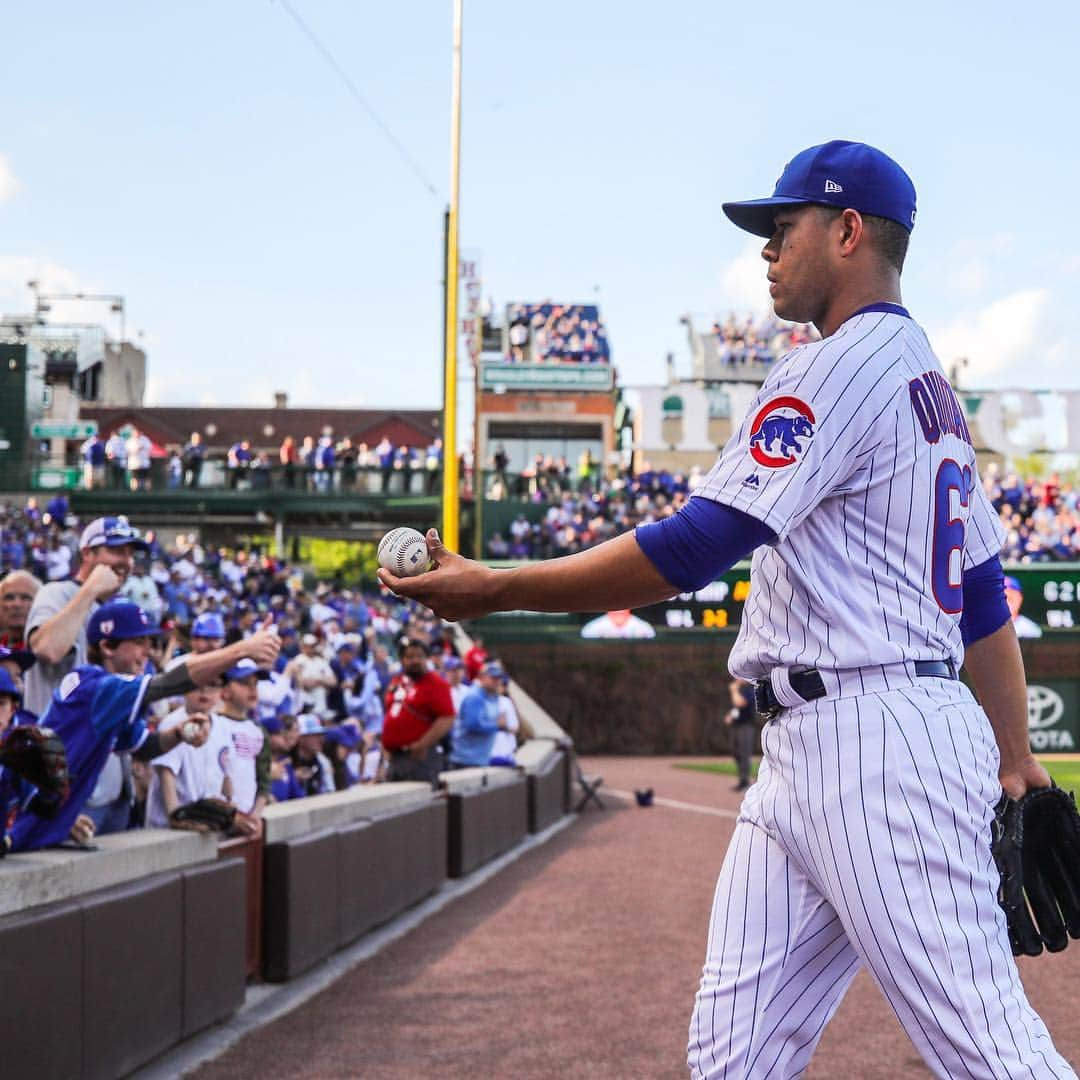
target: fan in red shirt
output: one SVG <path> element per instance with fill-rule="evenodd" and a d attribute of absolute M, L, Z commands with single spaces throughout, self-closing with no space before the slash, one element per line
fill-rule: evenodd
<path fill-rule="evenodd" d="M 468 681 L 473 682 L 488 659 L 488 653 L 483 647 L 482 638 L 475 637 L 471 648 L 465 654 L 463 660 Z"/>
<path fill-rule="evenodd" d="M 386 694 L 382 745 L 389 758 L 388 780 L 426 781 L 436 786 L 444 764 L 440 743 L 450 730 L 456 716 L 448 682 L 428 668 L 429 649 L 426 643 L 418 639 L 403 639 L 398 648 L 403 672 L 391 682 Z"/>

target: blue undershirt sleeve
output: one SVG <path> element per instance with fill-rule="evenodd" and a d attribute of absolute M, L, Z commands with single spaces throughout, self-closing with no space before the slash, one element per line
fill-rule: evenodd
<path fill-rule="evenodd" d="M 692 592 L 710 583 L 762 544 L 774 541 L 776 536 L 772 529 L 754 517 L 708 498 L 693 496 L 679 512 L 659 522 L 640 525 L 635 529 L 635 537 L 642 550 L 667 581 L 681 592 Z"/>
<path fill-rule="evenodd" d="M 966 570 L 963 575 L 963 609 L 960 621 L 960 627 L 963 643 L 967 647 L 999 629 L 1011 618 L 1005 597 L 1003 569 L 999 557 L 995 556 L 982 563 Z"/>

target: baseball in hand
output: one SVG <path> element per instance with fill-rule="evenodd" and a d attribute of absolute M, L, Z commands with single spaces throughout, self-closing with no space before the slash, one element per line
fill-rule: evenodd
<path fill-rule="evenodd" d="M 392 530 L 383 537 L 378 548 L 378 561 L 380 566 L 398 577 L 410 577 L 426 572 L 430 567 L 430 560 L 424 536 L 418 531 L 409 527 L 400 527 Z"/>
<path fill-rule="evenodd" d="M 188 721 L 183 725 L 182 732 L 183 741 L 190 744 L 199 737 L 200 731 L 200 726 L 196 723 L 192 721 Z"/>

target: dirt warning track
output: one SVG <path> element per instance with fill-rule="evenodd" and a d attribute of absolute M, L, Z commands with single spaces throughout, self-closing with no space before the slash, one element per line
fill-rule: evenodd
<path fill-rule="evenodd" d="M 587 810 L 576 823 L 354 970 L 305 1005 L 252 1035 L 194 1075 L 205 1079 L 260 1076 L 400 1078 L 424 1074 L 452 1078 L 685 1077 L 686 1031 L 703 955 L 715 878 L 732 832 L 740 795 L 730 791 L 734 778 L 678 770 L 671 759 L 607 759 L 582 762 L 586 772 L 603 773 L 605 811 Z M 860 973 L 824 1036 L 807 1075 L 823 1080 L 845 1074 L 863 1079 L 930 1076 L 868 976 Z M 1080 983 L 1079 942 L 1061 954 L 1023 962 L 1024 985 L 1066 1058 L 1080 1062 L 1080 1026 L 1075 1024 L 1075 989 Z M 641 810 L 628 795 L 645 786 L 655 789 L 655 806 Z"/>

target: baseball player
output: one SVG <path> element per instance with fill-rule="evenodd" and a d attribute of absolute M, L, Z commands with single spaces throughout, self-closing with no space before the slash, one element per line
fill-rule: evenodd
<path fill-rule="evenodd" d="M 1051 781 L 1029 750 L 1023 664 L 1004 597 L 1000 550 L 1004 534 L 982 490 L 965 417 L 923 332 L 901 303 L 900 274 L 916 210 L 914 186 L 899 164 L 865 144 L 834 141 L 802 151 L 786 166 L 771 197 L 723 206 L 733 223 L 766 239 L 762 252 L 777 316 L 816 325 L 822 340 L 800 346 L 778 362 L 713 468 L 679 513 L 574 556 L 507 570 L 488 569 L 448 551 L 432 530 L 427 539 L 437 570 L 407 580 L 379 571 L 384 584 L 454 620 L 497 610 L 579 611 L 639 607 L 700 587 L 753 550 L 752 586 L 729 663 L 733 676 L 754 682 L 758 708 L 767 718 L 759 778 L 746 793 L 716 889 L 704 969 L 690 1026 L 688 1061 L 693 1077 L 789 1077 L 800 1075 L 857 969 L 866 966 L 929 1068 L 944 1077 L 1074 1077 L 1024 993 L 1011 952 L 990 851 L 990 825 L 1002 789 L 1014 799 Z M 956 677 L 964 662 L 982 706 Z"/>

